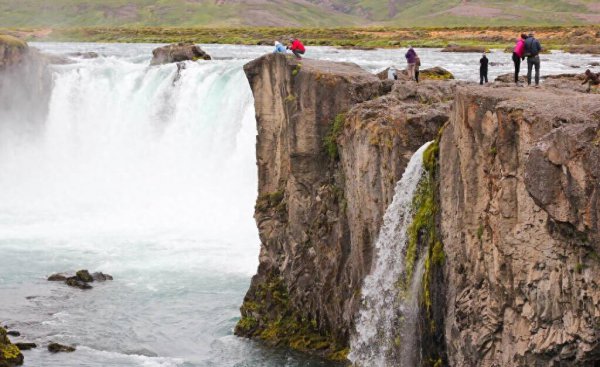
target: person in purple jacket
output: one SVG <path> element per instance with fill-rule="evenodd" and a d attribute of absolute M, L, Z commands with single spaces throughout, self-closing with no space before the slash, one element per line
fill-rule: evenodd
<path fill-rule="evenodd" d="M 414 49 L 410 46 L 409 45 L 409 49 L 405 55 L 408 65 L 407 70 L 408 74 L 411 79 L 411 80 L 415 80 L 415 75 L 417 59 L 418 58 L 417 54 Z"/>

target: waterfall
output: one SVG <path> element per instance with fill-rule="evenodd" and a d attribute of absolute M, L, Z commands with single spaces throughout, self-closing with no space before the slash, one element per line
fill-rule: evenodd
<path fill-rule="evenodd" d="M 418 365 L 419 350 L 416 330 L 418 313 L 418 295 L 421 285 L 423 266 L 422 260 L 417 262 L 412 279 L 404 280 L 406 247 L 408 240 L 407 233 L 413 219 L 413 199 L 424 173 L 423 154 L 430 143 L 425 143 L 412 157 L 401 179 L 396 185 L 394 199 L 385 212 L 383 225 L 375 245 L 375 257 L 371 274 L 366 277 L 362 289 L 362 302 L 360 311 L 356 321 L 356 332 L 351 338 L 351 347 L 350 360 L 358 366 L 365 367 L 386 367 L 390 366 L 413 367 Z"/>
<path fill-rule="evenodd" d="M 20 121 L 3 119 L 0 123 L 0 238 L 17 238 L 21 236 L 68 237 L 93 233 L 109 234 L 144 235 L 199 233 L 203 238 L 254 239 L 258 242 L 252 215 L 257 183 L 254 150 L 256 130 L 252 95 L 239 60 L 212 62 L 188 62 L 180 72 L 175 64 L 149 67 L 146 62 L 116 57 L 101 57 L 94 60 L 80 60 L 76 64 L 53 66 L 53 83 L 45 120 L 33 128 L 23 129 Z"/>

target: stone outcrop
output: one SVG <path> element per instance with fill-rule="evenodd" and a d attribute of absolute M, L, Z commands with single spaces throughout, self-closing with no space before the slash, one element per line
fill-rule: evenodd
<path fill-rule="evenodd" d="M 454 75 L 449 71 L 441 67 L 434 67 L 420 70 L 419 76 L 420 80 L 448 80 L 455 79 Z M 407 70 L 402 68 L 395 68 L 396 72 L 397 80 L 408 81 L 410 80 Z M 386 69 L 376 74 L 380 80 L 387 80 L 390 68 L 386 68 Z"/>
<path fill-rule="evenodd" d="M 552 89 L 492 88 L 458 88 L 452 115 L 440 141 L 439 166 L 440 172 L 441 232 L 446 254 L 446 283 L 448 311 L 446 317 L 446 336 L 450 366 L 590 366 L 600 360 L 598 325 L 600 317 L 598 218 L 600 214 L 598 204 L 598 139 L 600 116 L 599 97 Z"/>
<path fill-rule="evenodd" d="M 258 273 L 253 279 L 242 308 L 242 318 L 236 328 L 236 334 L 261 339 L 271 344 L 288 346 L 334 359 L 344 359 L 348 350 L 348 341 L 360 301 L 360 286 L 371 265 L 373 242 L 378 233 L 384 211 L 392 199 L 394 184 L 399 180 L 412 153 L 427 141 L 432 140 L 448 118 L 454 84 L 443 82 L 430 82 L 417 87 L 416 83 L 383 81 L 354 65 L 310 60 L 296 61 L 281 55 L 267 55 L 246 65 L 245 70 L 254 93 L 258 127 L 257 156 L 259 175 L 259 194 L 255 215 L 262 243 Z"/>
<path fill-rule="evenodd" d="M 17 38 L 11 36 L 5 35 L 0 35 L 0 70 L 5 69 L 11 66 L 20 64 L 25 58 L 29 50 L 27 43 Z"/>
<path fill-rule="evenodd" d="M 546 79 L 541 89 L 519 88 L 504 84 L 484 87 L 457 81 L 426 81 L 421 83 L 381 80 L 351 64 L 292 60 L 283 55 L 267 55 L 244 67 L 255 97 L 258 130 L 257 145 L 259 192 L 255 215 L 262 243 L 259 268 L 244 301 L 235 333 L 335 359 L 344 359 L 360 302 L 360 288 L 371 267 L 373 248 L 385 211 L 392 198 L 394 188 L 412 154 L 425 142 L 436 139 L 423 158 L 429 177 L 424 197 L 414 201 L 419 224 L 411 234 L 418 248 L 426 249 L 419 326 L 424 366 L 593 366 L 600 361 L 600 292 L 598 285 L 600 266 L 599 208 L 600 174 L 600 97 L 577 92 L 578 74 Z"/>
<path fill-rule="evenodd" d="M 160 47 L 153 50 L 153 57 L 151 61 L 151 65 L 157 65 L 184 61 L 211 60 L 211 57 L 198 46 L 192 43 L 178 43 Z"/>
<path fill-rule="evenodd" d="M 448 45 L 448 46 L 442 49 L 441 52 L 445 52 L 466 53 L 481 53 L 489 51 L 484 47 L 480 46 L 455 45 Z"/>
<path fill-rule="evenodd" d="M 60 281 L 71 287 L 78 288 L 84 290 L 90 289 L 94 288 L 88 283 L 97 282 L 103 282 L 109 280 L 113 280 L 113 277 L 111 275 L 100 272 L 95 272 L 91 275 L 89 271 L 84 269 L 85 270 L 80 270 L 75 273 L 76 274 L 71 276 L 64 273 L 58 273 L 50 275 L 47 279 L 49 281 Z"/>
<path fill-rule="evenodd" d="M 4 328 L 0 327 L 0 367 L 11 367 L 13 366 L 22 365 L 24 359 L 22 354 L 17 346 L 11 343 Z"/>
<path fill-rule="evenodd" d="M 15 121 L 25 129 L 31 124 L 41 124 L 46 118 L 52 82 L 52 77 L 48 68 L 49 59 L 37 50 L 28 46 L 25 42 L 13 37 L 0 34 L 0 121 Z"/>

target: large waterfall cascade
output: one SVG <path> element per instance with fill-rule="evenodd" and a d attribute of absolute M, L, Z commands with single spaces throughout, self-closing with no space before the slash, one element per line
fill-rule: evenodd
<path fill-rule="evenodd" d="M 385 212 L 383 225 L 375 245 L 376 254 L 371 274 L 366 277 L 362 289 L 362 306 L 356 321 L 356 332 L 351 338 L 351 347 L 350 360 L 360 367 L 372 366 L 379 367 L 395 366 L 412 367 L 418 365 L 419 351 L 416 328 L 419 309 L 419 292 L 421 285 L 423 270 L 423 260 L 418 261 L 412 274 L 412 279 L 404 280 L 406 248 L 408 241 L 408 230 L 413 220 L 414 211 L 413 200 L 424 174 L 423 155 L 430 143 L 425 143 L 411 158 L 401 179 L 396 185 L 394 199 Z"/>

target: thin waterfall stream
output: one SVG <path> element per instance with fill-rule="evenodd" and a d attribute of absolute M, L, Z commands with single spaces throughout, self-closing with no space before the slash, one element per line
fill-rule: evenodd
<path fill-rule="evenodd" d="M 411 158 L 400 181 L 396 185 L 394 199 L 385 212 L 383 225 L 375 245 L 376 255 L 370 275 L 366 277 L 362 289 L 362 306 L 356 321 L 356 331 L 351 340 L 351 351 L 349 358 L 355 365 L 363 367 L 372 366 L 381 367 L 392 366 L 413 367 L 419 364 L 420 350 L 417 329 L 419 309 L 419 293 L 421 286 L 423 270 L 423 261 L 417 261 L 411 279 L 404 279 L 406 275 L 405 260 L 409 228 L 412 223 L 414 214 L 413 200 L 425 171 L 423 164 L 423 154 L 431 142 L 423 145 Z"/>

